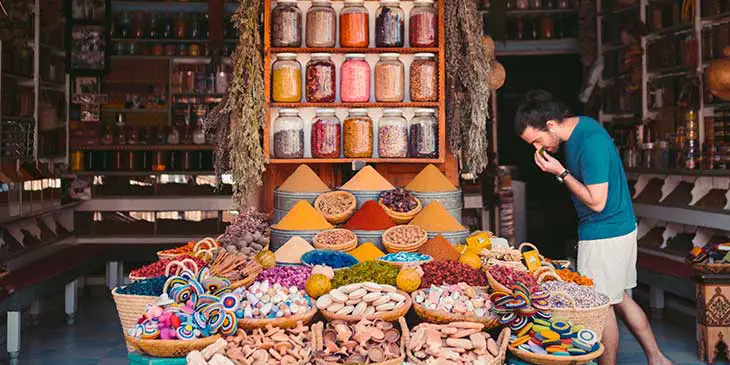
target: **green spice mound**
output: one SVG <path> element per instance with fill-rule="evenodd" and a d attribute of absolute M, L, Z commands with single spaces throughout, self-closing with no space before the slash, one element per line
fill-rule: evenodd
<path fill-rule="evenodd" d="M 387 263 L 375 261 L 365 261 L 348 268 L 336 271 L 332 281 L 332 288 L 337 288 L 354 283 L 373 282 L 380 284 L 396 285 L 396 280 L 399 270 L 398 268 Z"/>

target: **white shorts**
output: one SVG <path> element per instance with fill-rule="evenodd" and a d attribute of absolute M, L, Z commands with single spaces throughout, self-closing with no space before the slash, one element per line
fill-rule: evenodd
<path fill-rule="evenodd" d="M 637 255 L 637 229 L 626 235 L 604 239 L 579 241 L 578 246 L 577 269 L 579 273 L 594 280 L 595 290 L 608 296 L 611 304 L 621 303 L 626 289 L 631 289 L 637 286 L 637 271 L 636 267 Z"/>

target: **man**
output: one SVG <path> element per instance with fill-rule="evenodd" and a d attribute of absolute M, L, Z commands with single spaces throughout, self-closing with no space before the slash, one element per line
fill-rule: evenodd
<path fill-rule="evenodd" d="M 571 116 L 563 103 L 554 100 L 547 91 L 533 90 L 528 93 L 525 101 L 517 110 L 515 120 L 516 131 L 523 140 L 535 147 L 534 161 L 542 171 L 552 174 L 570 190 L 579 219 L 579 239 L 577 265 L 578 272 L 594 279 L 596 290 L 609 296 L 612 306 L 602 338 L 606 351 L 600 360 L 600 364 L 615 364 L 619 344 L 616 312 L 641 344 L 650 365 L 672 364 L 661 352 L 644 312 L 624 290 L 636 287 L 636 257 L 637 251 L 636 222 L 628 186 L 620 157 L 608 133 L 597 121 L 588 117 Z M 556 152 L 561 143 L 565 143 L 565 167 L 549 154 Z"/>

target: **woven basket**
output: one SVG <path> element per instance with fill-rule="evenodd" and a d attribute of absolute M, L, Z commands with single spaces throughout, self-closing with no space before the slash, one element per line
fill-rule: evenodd
<path fill-rule="evenodd" d="M 347 221 L 354 213 L 357 207 L 357 201 L 355 197 L 352 193 L 345 191 L 333 191 L 325 193 L 319 195 L 314 202 L 314 206 L 327 220 L 329 222 L 332 224 L 341 224 Z M 325 197 L 330 196 L 334 196 L 337 195 L 347 196 L 350 200 L 348 207 L 343 212 L 336 214 L 326 214 L 319 208 L 320 204 Z"/>
<path fill-rule="evenodd" d="M 420 319 L 424 322 L 439 324 L 445 324 L 458 321 L 480 323 L 484 325 L 486 329 L 491 329 L 500 327 L 499 318 L 490 312 L 487 317 L 480 317 L 456 314 L 440 310 L 431 310 L 427 309 L 422 305 L 415 302 L 416 295 L 420 292 L 425 292 L 425 289 L 419 289 L 411 294 L 413 301 L 413 308 Z M 482 289 L 486 295 L 487 288 Z"/>
<path fill-rule="evenodd" d="M 415 197 L 417 204 L 415 208 L 407 212 L 398 212 L 389 208 L 383 203 L 383 199 L 379 199 L 378 202 L 379 204 L 390 218 L 397 224 L 406 224 L 412 220 L 422 209 L 422 205 L 421 201 Z"/>
<path fill-rule="evenodd" d="M 401 332 L 400 343 L 401 353 L 403 354 L 401 357 L 377 363 L 370 363 L 370 365 L 402 365 L 406 359 L 406 350 L 409 337 L 409 332 L 407 324 L 404 318 L 401 317 L 396 319 L 400 326 Z M 330 362 L 322 360 L 318 360 L 314 359 L 310 364 L 321 365 L 336 365 L 341 364 L 336 362 Z M 323 326 L 318 326 L 312 330 L 318 332 L 315 336 L 323 337 Z M 315 354 L 324 350 L 322 347 L 316 346 L 318 347 L 313 349 Z"/>
<path fill-rule="evenodd" d="M 486 274 L 489 285 L 494 291 L 498 291 L 503 292 L 509 294 L 513 294 L 512 290 L 508 288 L 500 283 L 490 274 L 488 270 L 487 269 Z"/>
<path fill-rule="evenodd" d="M 600 344 L 599 349 L 592 353 L 579 356 L 561 356 L 536 354 L 522 350 L 518 348 L 509 347 L 509 351 L 515 356 L 522 360 L 534 365 L 579 365 L 587 363 L 600 357 L 604 353 L 604 348 L 602 344 Z"/>
<path fill-rule="evenodd" d="M 496 341 L 498 346 L 498 354 L 495 358 L 488 362 L 479 363 L 485 365 L 504 365 L 506 359 L 506 355 L 507 349 L 510 339 L 511 330 L 505 327 L 501 330 L 499 335 Z M 419 359 L 415 357 L 411 350 L 407 350 L 408 364 L 414 364 L 419 365 L 424 364 L 424 361 Z M 408 344 L 406 344 L 406 348 L 408 348 Z"/>
<path fill-rule="evenodd" d="M 297 326 L 297 322 L 301 321 L 305 326 L 310 322 L 317 312 L 317 308 L 313 305 L 311 309 L 307 312 L 298 314 L 294 316 L 284 318 L 266 319 L 239 319 L 238 323 L 240 328 L 249 330 L 259 328 L 264 328 L 269 325 L 282 328 L 293 328 Z"/>
<path fill-rule="evenodd" d="M 221 337 L 218 335 L 199 339 L 189 340 L 163 340 L 155 339 L 151 340 L 141 339 L 125 335 L 125 339 L 138 351 L 151 356 L 160 357 L 186 357 L 187 354 L 193 351 L 199 351 L 204 349 L 217 341 Z"/>
<path fill-rule="evenodd" d="M 136 325 L 139 318 L 145 311 L 148 304 L 155 304 L 159 298 L 155 296 L 146 296 L 122 294 L 117 294 L 117 287 L 111 290 L 112 297 L 113 297 L 120 322 L 124 334 L 127 335 L 129 330 L 135 328 Z M 128 341 L 127 343 L 127 347 L 130 352 L 134 350 L 134 349 Z"/>
<path fill-rule="evenodd" d="M 576 308 L 575 303 L 572 297 L 563 291 L 552 291 L 550 296 L 559 295 L 567 302 L 571 304 L 572 308 L 551 308 L 552 316 L 553 320 L 561 320 L 569 322 L 574 326 L 581 326 L 590 329 L 595 332 L 600 342 L 602 335 L 611 306 L 609 302 L 601 306 L 593 308 Z"/>
<path fill-rule="evenodd" d="M 698 263 L 691 265 L 693 271 L 700 273 L 719 274 L 723 274 L 730 273 L 730 264 L 722 264 L 712 263 L 714 264 L 706 263 Z"/>
<path fill-rule="evenodd" d="M 325 310 L 319 310 L 328 321 L 341 320 L 351 323 L 359 322 L 360 320 L 365 319 L 371 320 L 380 319 L 386 321 L 393 322 L 399 320 L 399 318 L 403 318 L 411 307 L 412 303 L 411 297 L 405 292 L 398 290 L 397 293 L 403 295 L 406 299 L 404 304 L 388 312 L 366 316 L 362 315 L 341 315 Z"/>
<path fill-rule="evenodd" d="M 400 252 L 414 252 L 418 250 L 428 239 L 428 235 L 425 230 L 417 226 L 411 225 L 406 225 L 409 227 L 418 227 L 422 236 L 421 238 L 414 242 L 406 245 L 400 244 L 396 244 L 388 239 L 388 235 L 394 231 L 402 229 L 405 225 L 391 227 L 384 231 L 382 237 L 382 241 L 383 245 L 387 251 L 391 253 Z"/>
<path fill-rule="evenodd" d="M 358 243 L 357 236 L 355 233 L 347 229 L 341 228 L 329 229 L 331 230 L 322 231 L 316 234 L 313 239 L 313 246 L 318 249 L 324 249 L 340 251 L 346 252 L 356 248 Z M 345 242 L 340 243 L 333 245 L 323 244 L 321 241 L 321 235 L 326 234 L 330 232 L 336 232 L 338 231 L 345 232 L 351 234 L 352 238 Z"/>

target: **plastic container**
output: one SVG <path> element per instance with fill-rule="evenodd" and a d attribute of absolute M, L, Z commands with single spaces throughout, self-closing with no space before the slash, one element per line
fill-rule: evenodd
<path fill-rule="evenodd" d="M 306 67 L 306 100 L 309 102 L 334 102 L 336 97 L 336 70 L 335 65 L 332 61 L 329 53 L 314 53 L 311 58 Z"/>
<path fill-rule="evenodd" d="M 373 151 L 373 122 L 367 113 L 367 109 L 349 109 L 348 115 L 343 124 L 344 134 L 343 140 L 344 148 L 344 156 L 351 158 L 365 158 L 372 157 Z"/>
<path fill-rule="evenodd" d="M 438 156 L 438 135 L 439 137 L 438 122 L 434 109 L 416 109 L 414 118 L 410 120 L 409 131 L 409 156 L 413 158 L 434 158 Z"/>
<path fill-rule="evenodd" d="M 292 53 L 282 53 L 277 55 L 277 59 L 272 66 L 272 93 L 271 97 L 274 102 L 297 102 L 301 101 L 302 95 L 302 88 L 301 65 L 296 58 L 296 54 Z"/>
<path fill-rule="evenodd" d="M 302 13 L 297 4 L 296 0 L 278 0 L 276 7 L 272 8 L 271 19 L 271 43 L 272 47 L 300 47 L 302 43 Z"/>
<path fill-rule="evenodd" d="M 348 54 L 344 63 L 342 64 L 340 72 L 341 76 L 340 85 L 340 98 L 342 102 L 368 102 L 370 99 L 370 85 L 371 73 L 370 66 L 366 60 L 364 54 Z"/>
<path fill-rule="evenodd" d="M 337 21 L 337 15 L 329 0 L 314 0 L 306 15 L 306 45 L 311 48 L 328 47 L 335 47 L 336 43 Z"/>
<path fill-rule="evenodd" d="M 399 59 L 399 53 L 383 53 L 375 66 L 375 99 L 379 102 L 400 102 L 404 100 L 405 94 L 405 76 L 404 65 Z"/>
<path fill-rule="evenodd" d="M 405 158 L 408 154 L 408 125 L 405 118 L 403 117 L 401 109 L 384 109 L 383 116 L 379 121 L 378 126 L 378 154 L 380 158 Z"/>
<path fill-rule="evenodd" d="M 340 33 L 339 37 L 340 41 L 340 47 L 349 48 L 359 47 L 362 48 L 369 46 L 369 11 L 364 7 L 363 0 L 345 0 L 344 7 L 341 11 L 339 16 L 340 24 Z"/>
<path fill-rule="evenodd" d="M 438 11 L 434 6 L 433 0 L 415 0 L 414 6 L 409 15 L 409 43 L 410 47 L 436 47 L 438 40 Z"/>
<path fill-rule="evenodd" d="M 418 102 L 430 102 L 437 101 L 439 96 L 439 71 L 438 64 L 433 53 L 416 53 L 409 69 L 409 92 L 411 101 Z"/>
<path fill-rule="evenodd" d="M 273 124 L 274 134 L 274 138 L 273 145 L 275 158 L 287 159 L 300 158 L 304 157 L 304 124 L 296 109 L 280 109 L 278 117 Z"/>
<path fill-rule="evenodd" d="M 405 19 L 405 14 L 403 10 L 399 5 L 399 0 L 383 0 L 376 12 L 375 27 L 375 41 L 376 47 L 404 47 L 405 29 L 404 23 Z"/>
<path fill-rule="evenodd" d="M 312 157 L 317 158 L 338 158 L 341 154 L 341 123 L 335 114 L 335 109 L 317 109 L 312 125 L 311 138 L 311 149 Z"/>

